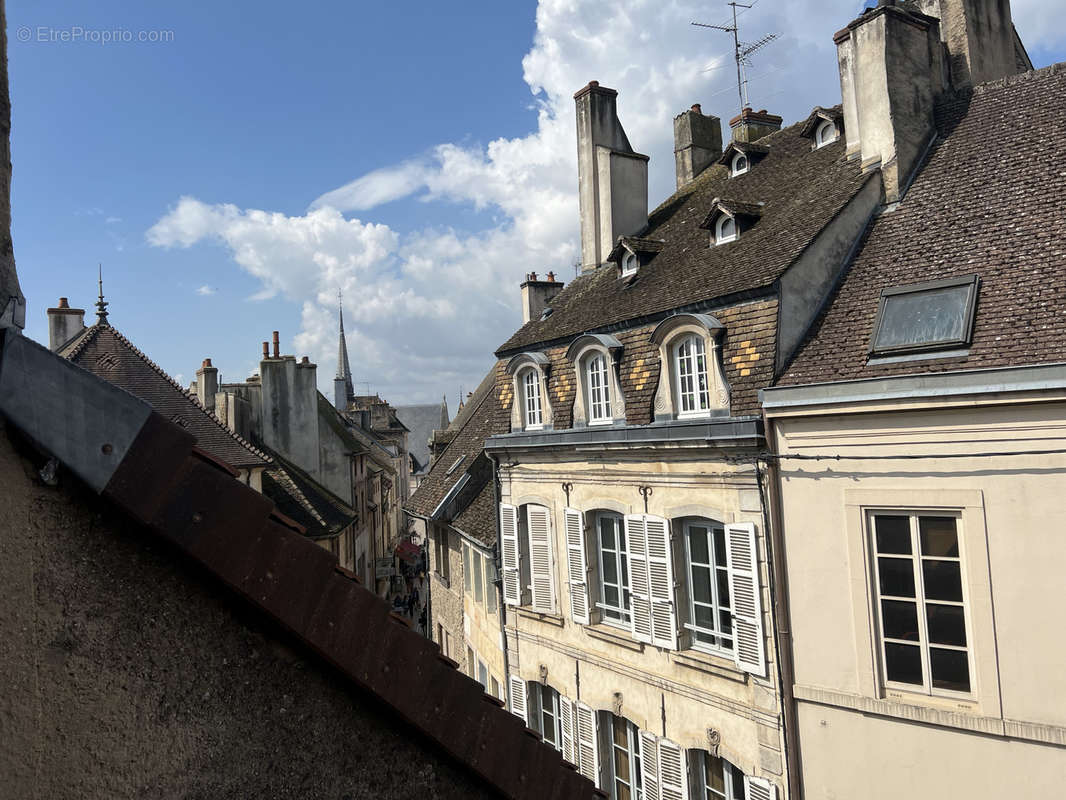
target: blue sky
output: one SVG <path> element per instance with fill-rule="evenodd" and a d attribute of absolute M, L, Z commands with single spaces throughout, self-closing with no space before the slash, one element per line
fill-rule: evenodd
<path fill-rule="evenodd" d="M 727 11 L 720 3 L 637 0 L 627 3 L 581 0 L 356 3 L 346 2 L 122 3 L 103 0 L 88 7 L 81 3 L 19 4 L 8 8 L 12 127 L 14 247 L 27 308 L 27 335 L 46 341 L 45 310 L 62 295 L 91 311 L 98 262 L 103 264 L 112 322 L 168 371 L 187 382 L 202 358 L 211 356 L 226 380 L 242 380 L 255 370 L 261 341 L 278 328 L 286 352 L 313 357 L 325 387 L 335 371 L 335 290 L 343 287 L 355 378 L 397 403 L 427 401 L 474 386 L 493 361 L 492 351 L 520 321 L 518 283 L 530 269 L 570 275 L 577 252 L 576 184 L 571 93 L 591 79 L 619 89 L 619 114 L 636 149 L 651 155 L 651 205 L 659 203 L 673 186 L 671 117 L 695 102 L 726 120 L 735 111 L 725 35 L 690 27 L 691 19 L 721 23 Z M 840 99 L 831 34 L 855 15 L 861 3 L 762 0 L 741 19 L 743 36 L 782 33 L 752 70 L 752 103 L 794 120 Z M 1037 67 L 1066 58 L 1060 1 L 1015 0 L 1014 19 Z"/>

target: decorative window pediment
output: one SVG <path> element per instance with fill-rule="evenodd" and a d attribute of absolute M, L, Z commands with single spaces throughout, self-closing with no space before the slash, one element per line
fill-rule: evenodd
<path fill-rule="evenodd" d="M 769 153 L 769 147 L 758 143 L 740 142 L 731 142 L 716 163 L 726 165 L 729 169 L 732 178 L 747 172 L 756 164 Z"/>
<path fill-rule="evenodd" d="M 576 339 L 567 350 L 567 358 L 574 364 L 576 394 L 574 406 L 573 421 L 575 428 L 587 425 L 607 425 L 625 420 L 625 407 L 618 374 L 619 363 L 623 347 L 615 337 L 605 334 L 584 334 Z"/>
<path fill-rule="evenodd" d="M 661 371 L 654 404 L 655 421 L 729 414 L 730 391 L 722 366 L 718 341 L 725 328 L 716 318 L 705 314 L 676 314 L 661 322 L 652 333 L 651 342 L 659 347 Z"/>
<path fill-rule="evenodd" d="M 813 143 L 813 149 L 817 149 L 838 140 L 843 132 L 843 113 L 839 107 L 829 108 L 816 107 L 806 121 L 800 132 L 803 137 L 810 139 Z"/>
<path fill-rule="evenodd" d="M 711 230 L 711 246 L 720 245 L 738 239 L 743 231 L 751 228 L 761 216 L 763 203 L 754 203 L 723 198 L 715 198 L 712 202 L 710 211 L 700 227 Z"/>
<path fill-rule="evenodd" d="M 552 427 L 553 415 L 547 392 L 547 381 L 550 369 L 550 360 L 543 352 L 527 352 L 515 356 L 508 362 L 507 371 L 512 378 L 514 398 L 511 409 L 511 429 L 533 431 Z"/>

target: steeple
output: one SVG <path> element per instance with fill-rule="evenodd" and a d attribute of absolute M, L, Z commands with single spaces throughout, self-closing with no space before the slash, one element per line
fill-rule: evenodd
<path fill-rule="evenodd" d="M 335 407 L 339 410 L 346 410 L 355 397 L 343 324 L 342 292 L 338 291 L 339 333 L 337 372 L 335 379 Z"/>
<path fill-rule="evenodd" d="M 102 290 L 102 265 L 98 265 L 98 278 L 99 296 L 96 304 L 97 312 L 97 324 L 105 326 L 110 326 L 107 320 L 108 314 L 106 307 L 110 304 L 104 300 L 104 296 Z"/>

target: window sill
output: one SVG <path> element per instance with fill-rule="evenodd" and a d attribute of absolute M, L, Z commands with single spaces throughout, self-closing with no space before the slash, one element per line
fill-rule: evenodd
<path fill-rule="evenodd" d="M 564 618 L 560 615 L 537 611 L 526 607 L 517 606 L 513 607 L 518 615 L 527 618 L 550 624 L 562 628 L 565 622 Z"/>
<path fill-rule="evenodd" d="M 449 579 L 445 576 L 441 575 L 440 573 L 434 572 L 432 574 L 433 578 L 445 588 L 449 589 L 451 588 Z"/>
<path fill-rule="evenodd" d="M 723 657 L 713 655 L 692 649 L 673 652 L 670 656 L 675 663 L 710 674 L 743 683 L 748 681 L 748 673 L 741 670 L 731 661 Z"/>
<path fill-rule="evenodd" d="M 630 634 L 619 628 L 601 622 L 593 625 L 582 626 L 586 633 L 591 637 L 617 645 L 636 652 L 644 652 L 644 644 L 633 639 Z"/>

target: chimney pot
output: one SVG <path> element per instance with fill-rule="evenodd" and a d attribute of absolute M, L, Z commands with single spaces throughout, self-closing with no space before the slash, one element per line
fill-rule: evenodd
<path fill-rule="evenodd" d="M 309 364 L 309 357 L 305 355 L 305 356 L 302 357 L 301 362 L 303 364 Z"/>
<path fill-rule="evenodd" d="M 273 331 L 272 335 L 273 345 L 273 358 L 279 358 L 280 356 L 279 331 Z"/>
<path fill-rule="evenodd" d="M 556 282 L 555 276 L 553 271 L 549 271 L 547 275 L 547 278 L 548 282 Z"/>
<path fill-rule="evenodd" d="M 210 358 L 207 358 L 203 360 L 202 364 L 202 368 L 211 368 L 212 366 L 212 362 Z"/>
<path fill-rule="evenodd" d="M 68 298 L 64 297 L 60 297 L 57 308 L 65 309 L 69 308 Z"/>
<path fill-rule="evenodd" d="M 534 271 L 529 274 L 529 280 L 534 281 L 538 280 L 537 279 L 537 273 Z"/>
<path fill-rule="evenodd" d="M 702 114 L 701 104 L 697 103 L 691 106 L 691 111 Z"/>

